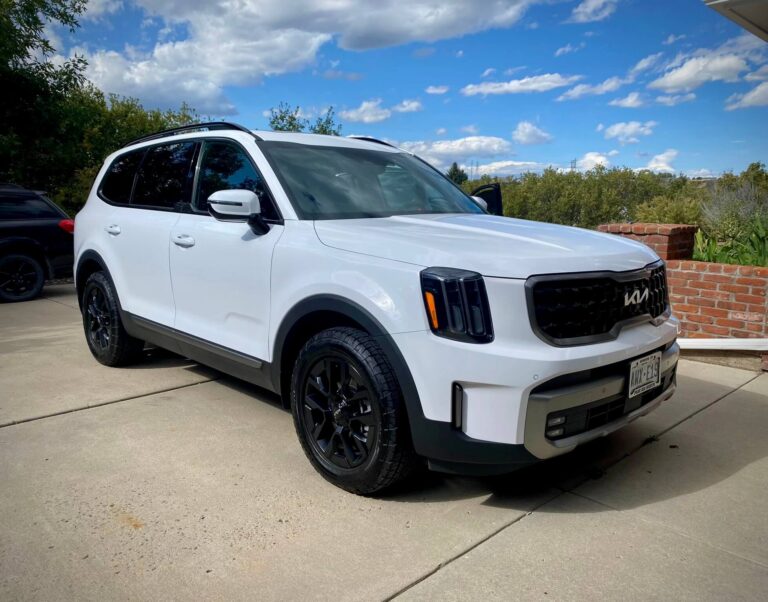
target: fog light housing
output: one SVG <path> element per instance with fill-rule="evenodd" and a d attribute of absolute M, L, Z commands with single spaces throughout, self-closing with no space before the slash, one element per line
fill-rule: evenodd
<path fill-rule="evenodd" d="M 553 429 L 546 431 L 546 433 L 547 437 L 551 438 L 558 437 L 564 434 L 564 429 L 562 428 L 555 428 L 557 429 Z"/>
<path fill-rule="evenodd" d="M 559 417 L 552 418 L 547 420 L 547 426 L 550 427 L 557 426 L 565 423 L 566 421 L 566 417 L 564 416 L 557 416 Z"/>

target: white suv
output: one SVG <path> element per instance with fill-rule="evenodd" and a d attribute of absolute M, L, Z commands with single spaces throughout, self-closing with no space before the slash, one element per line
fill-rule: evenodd
<path fill-rule="evenodd" d="M 423 459 L 431 469 L 460 473 L 501 473 L 570 451 L 581 443 L 609 433 L 655 408 L 675 391 L 677 321 L 670 315 L 663 262 L 647 247 L 633 241 L 591 231 L 488 215 L 480 205 L 420 158 L 377 140 L 247 130 L 232 123 L 210 123 L 167 131 L 134 141 L 106 159 L 75 228 L 76 280 L 87 343 L 97 360 L 112 367 L 138 360 L 146 343 L 163 347 L 280 394 L 292 412 L 298 437 L 311 463 L 328 481 L 355 493 L 372 494 L 398 481 Z"/>

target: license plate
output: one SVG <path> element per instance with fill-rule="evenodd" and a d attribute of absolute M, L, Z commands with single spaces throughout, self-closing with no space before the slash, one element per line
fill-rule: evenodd
<path fill-rule="evenodd" d="M 657 352 L 653 354 L 631 362 L 629 373 L 629 390 L 628 397 L 631 398 L 658 387 L 661 383 L 661 376 L 660 372 L 661 364 L 661 352 Z"/>

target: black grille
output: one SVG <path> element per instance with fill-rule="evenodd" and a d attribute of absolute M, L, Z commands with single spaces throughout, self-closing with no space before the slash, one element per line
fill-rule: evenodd
<path fill-rule="evenodd" d="M 528 280 L 527 286 L 532 325 L 542 338 L 557 345 L 577 345 L 615 338 L 622 325 L 647 317 L 654 319 L 661 317 L 667 310 L 669 304 L 664 263 L 659 262 L 641 270 L 619 273 L 606 272 L 571 275 L 535 276 Z"/>

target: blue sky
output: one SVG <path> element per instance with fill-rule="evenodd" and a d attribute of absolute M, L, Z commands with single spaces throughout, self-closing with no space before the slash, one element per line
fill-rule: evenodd
<path fill-rule="evenodd" d="M 60 55 L 83 54 L 89 60 L 88 77 L 104 91 L 136 96 L 148 107 L 176 107 L 184 100 L 206 115 L 231 119 L 255 128 L 267 128 L 265 111 L 283 101 L 300 106 L 309 118 L 334 105 L 347 134 L 365 134 L 392 140 L 443 168 L 455 161 L 476 173 L 507 175 L 547 167 L 586 169 L 598 164 L 702 175 L 741 170 L 754 160 L 768 162 L 768 45 L 705 6 L 701 0 L 376 0 L 91 0 L 81 28 L 73 35 L 52 28 L 52 39 Z"/>

